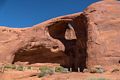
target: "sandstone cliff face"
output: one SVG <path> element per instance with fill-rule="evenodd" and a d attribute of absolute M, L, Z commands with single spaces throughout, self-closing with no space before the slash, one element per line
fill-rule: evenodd
<path fill-rule="evenodd" d="M 71 46 L 75 44 L 74 42 L 75 40 L 76 38 L 75 33 L 73 28 L 69 28 L 68 23 L 68 22 L 73 21 L 71 20 L 80 14 L 81 13 L 76 14 L 73 14 L 69 16 L 70 15 L 63 17 L 65 16 L 63 16 L 49 20 L 47 21 L 34 26 L 31 28 L 25 28 L 21 29 L 15 28 L 17 29 L 4 27 L 1 26 L 0 29 L 0 62 L 5 63 L 10 63 L 23 62 L 27 62 L 28 64 L 41 63 L 58 63 L 64 66 L 69 66 L 69 56 L 65 55 L 68 53 L 65 54 L 66 48 L 69 48 L 68 44 Z M 63 40 L 61 41 L 61 38 L 62 39 L 66 39 L 64 38 L 71 40 L 66 43 L 64 43 L 67 41 Z M 72 45 L 69 44 L 70 42 Z M 72 40 L 73 38 L 74 40 Z M 65 42 L 61 42 L 63 41 Z"/>
<path fill-rule="evenodd" d="M 88 47 L 87 51 L 88 53 L 88 64 L 87 62 L 88 67 L 90 67 L 94 65 L 105 65 L 103 66 L 119 65 L 120 63 L 120 36 L 119 38 L 120 34 L 120 8 L 119 10 L 120 6 L 120 1 L 101 1 L 103 2 L 99 2 L 92 5 L 87 8 L 84 12 L 88 20 L 88 43 L 87 41 Z"/>
<path fill-rule="evenodd" d="M 4 63 L 8 63 L 27 62 L 28 64 L 41 63 L 58 63 L 66 67 L 72 67 L 75 71 L 79 66 L 81 70 L 81 72 L 84 68 L 89 67 L 87 68 L 97 65 L 107 66 L 112 65 L 119 65 L 120 63 L 120 37 L 119 39 L 120 33 L 120 12 L 119 8 L 120 6 L 120 2 L 118 1 L 102 1 L 94 4 L 85 9 L 84 12 L 69 15 L 57 17 L 36 25 L 30 28 L 21 28 L 23 29 L 14 28 L 0 27 L 0 62 Z"/>

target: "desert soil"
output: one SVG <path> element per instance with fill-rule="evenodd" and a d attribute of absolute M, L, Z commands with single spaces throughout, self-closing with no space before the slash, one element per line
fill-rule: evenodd
<path fill-rule="evenodd" d="M 120 80 L 120 72 L 110 73 L 112 72 L 98 73 L 87 73 L 77 72 L 63 73 L 56 73 L 52 75 L 43 77 L 41 78 L 36 77 L 38 76 L 34 76 L 38 73 L 40 73 L 38 71 L 34 70 L 20 71 L 10 70 L 8 71 L 3 72 L 5 73 L 0 73 L 0 80 L 92 80 L 96 78 L 105 78 L 107 80 Z"/>

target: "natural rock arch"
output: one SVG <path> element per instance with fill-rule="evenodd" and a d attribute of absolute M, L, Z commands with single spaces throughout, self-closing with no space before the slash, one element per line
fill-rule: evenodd
<path fill-rule="evenodd" d="M 73 15 L 62 17 L 57 17 L 61 19 L 63 18 L 63 20 L 67 20 L 67 18 L 72 19 L 72 21 L 58 21 L 57 24 L 54 20 L 50 20 L 53 21 L 52 25 L 49 25 L 42 28 L 43 30 L 42 29 L 41 33 L 43 31 L 44 39 L 43 39 L 40 37 L 41 40 L 38 41 L 38 42 L 35 40 L 34 39 L 27 44 L 23 49 L 21 49 L 14 54 L 16 55 L 14 60 L 13 63 L 18 62 L 16 61 L 27 62 L 27 60 L 30 64 L 37 63 L 58 63 L 65 67 L 69 67 L 73 68 L 74 71 L 77 71 L 78 67 L 82 70 L 81 71 L 86 67 L 86 55 L 87 57 L 86 48 L 86 40 L 87 36 L 86 35 L 87 33 L 85 32 L 87 28 L 84 25 L 84 23 L 82 24 L 81 20 L 83 16 L 81 13 L 78 13 Z M 54 51 L 58 48 L 60 49 L 57 49 L 61 52 L 58 52 L 55 54 L 50 50 Z M 36 30 L 37 29 L 40 29 L 37 27 L 41 25 L 37 25 L 36 28 L 32 28 Z M 78 30 L 77 32 L 75 31 L 79 29 L 80 33 L 78 36 Z M 50 45 L 52 46 L 48 48 L 44 45 L 50 46 Z M 80 31 L 79 27 L 83 27 L 85 28 L 81 28 L 81 30 Z M 39 42 L 40 41 L 42 41 L 43 45 Z M 79 20 L 81 22 L 79 25 Z M 85 22 L 84 19 L 83 21 Z M 80 44 L 79 46 L 77 45 Z M 78 24 L 76 24 L 77 22 Z M 61 51 L 59 50 L 63 50 Z M 32 55 L 32 59 L 31 57 Z M 40 32 L 39 30 L 38 31 Z M 46 41 L 47 40 L 49 41 Z"/>
<path fill-rule="evenodd" d="M 89 68 L 92 67 L 96 65 L 101 65 L 105 67 L 108 66 L 116 65 L 120 65 L 120 38 L 117 36 L 120 36 L 120 7 L 120 2 L 118 1 L 100 1 L 90 6 L 81 13 L 79 13 L 63 16 L 57 17 L 36 25 L 30 28 L 17 29 L 15 28 L 0 27 L 0 63 L 14 63 L 18 61 L 29 61 L 30 63 L 43 62 L 50 62 L 50 60 L 54 63 L 59 63 L 62 65 L 69 67 L 73 67 L 75 71 L 79 66 L 81 70 L 82 71 L 85 67 Z M 68 35 L 68 33 L 69 35 L 74 28 L 74 36 L 77 35 L 74 38 Z M 68 27 L 72 25 L 72 28 Z M 71 59 L 71 63 L 69 62 L 70 60 L 68 59 Z M 37 56 L 38 58 L 35 57 Z"/>
<path fill-rule="evenodd" d="M 64 44 L 65 48 L 65 53 L 68 57 L 69 56 L 70 61 L 69 63 L 69 67 L 71 67 L 73 68 L 73 70 L 77 71 L 79 67 L 82 72 L 85 67 L 86 69 L 87 54 L 86 49 L 87 51 L 87 23 L 86 25 L 87 21 L 86 17 L 82 14 L 78 15 L 80 16 L 74 18 L 73 21 L 65 23 L 66 22 L 62 22 L 53 26 L 48 27 L 48 30 L 51 36 L 54 38 L 59 40 Z M 73 29 L 73 34 L 72 38 L 73 37 L 71 40 L 70 38 L 66 39 L 65 34 L 65 33 L 67 29 L 71 29 L 69 28 Z M 59 29 L 60 28 L 62 29 Z"/>

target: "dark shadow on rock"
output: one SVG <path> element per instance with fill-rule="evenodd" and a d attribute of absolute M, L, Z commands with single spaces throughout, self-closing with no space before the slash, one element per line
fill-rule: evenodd
<path fill-rule="evenodd" d="M 73 27 L 76 33 L 77 40 L 76 41 L 76 46 L 74 50 L 75 50 L 75 53 L 76 57 L 74 63 L 74 70 L 77 71 L 78 69 L 79 68 L 81 72 L 86 68 L 88 54 L 87 53 L 87 45 L 88 35 L 87 30 L 88 32 L 87 27 L 88 29 L 87 22 L 87 17 L 86 19 L 85 15 L 81 14 L 81 15 L 73 20 L 73 22 L 71 22 L 71 24 Z"/>
<path fill-rule="evenodd" d="M 64 67 L 68 66 L 66 67 L 72 68 L 73 71 L 78 71 L 78 67 L 79 68 L 81 72 L 82 72 L 85 67 L 86 69 L 87 54 L 87 20 L 84 15 L 82 15 L 78 17 L 73 20 L 72 22 L 68 23 L 62 22 L 57 24 L 53 26 L 50 26 L 48 29 L 51 37 L 52 37 L 59 40 L 64 44 L 65 48 L 65 53 L 69 58 L 69 65 L 67 65 Z M 71 24 L 72 28 L 73 27 L 75 34 L 74 36 L 76 36 L 76 39 L 66 39 L 65 37 L 65 33 L 67 29 L 70 29 L 68 25 L 69 24 Z"/>
<path fill-rule="evenodd" d="M 67 56 L 62 52 L 54 53 L 49 50 L 51 49 L 48 49 L 42 46 L 39 46 L 35 48 L 31 48 L 33 49 L 26 51 L 28 50 L 22 50 L 24 49 L 19 50 L 16 54 L 15 52 L 15 57 L 13 62 L 13 64 L 16 63 L 22 62 L 20 63 L 28 62 L 28 64 L 43 63 L 56 63 L 60 64 L 65 65 L 65 61 L 67 60 Z"/>

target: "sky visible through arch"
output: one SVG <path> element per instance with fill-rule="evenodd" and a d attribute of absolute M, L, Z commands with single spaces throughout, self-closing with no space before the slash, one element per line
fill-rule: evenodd
<path fill-rule="evenodd" d="M 97 1 L 100 1 L 98 0 L 0 0 L 0 26 L 17 27 L 21 28 L 24 27 L 30 27 L 34 25 L 49 19 L 60 16 L 68 14 L 70 14 L 83 11 L 86 7 L 93 3 Z"/>

